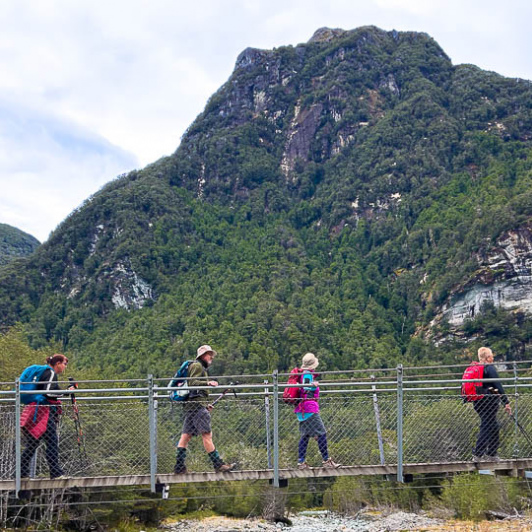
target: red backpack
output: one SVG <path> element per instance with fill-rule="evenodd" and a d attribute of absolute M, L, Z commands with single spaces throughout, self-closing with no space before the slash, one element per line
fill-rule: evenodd
<path fill-rule="evenodd" d="M 292 387 L 286 386 L 283 392 L 283 401 L 288 404 L 292 404 L 295 405 L 299 403 L 301 395 L 301 388 L 297 387 Z M 296 367 L 290 373 L 287 384 L 301 384 L 302 371 L 301 369 Z"/>
<path fill-rule="evenodd" d="M 483 398 L 484 394 L 479 394 L 479 388 L 483 388 L 483 384 L 480 382 L 462 382 L 461 395 L 464 400 L 468 402 L 475 401 Z M 484 365 L 477 362 L 473 362 L 463 373 L 462 379 L 483 379 Z"/>

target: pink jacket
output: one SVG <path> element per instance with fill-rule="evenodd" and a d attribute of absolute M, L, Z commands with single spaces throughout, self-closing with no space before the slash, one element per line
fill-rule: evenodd
<path fill-rule="evenodd" d="M 302 378 L 304 384 L 310 377 L 309 388 L 302 388 L 301 400 L 298 404 L 294 410 L 294 413 L 319 413 L 319 405 L 318 401 L 319 397 L 319 386 L 313 387 L 312 383 L 313 381 L 313 371 L 305 371 Z"/>

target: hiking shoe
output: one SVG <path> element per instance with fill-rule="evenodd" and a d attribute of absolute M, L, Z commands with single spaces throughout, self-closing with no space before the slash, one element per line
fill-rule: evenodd
<path fill-rule="evenodd" d="M 236 464 L 234 463 L 232 464 L 223 464 L 218 467 L 215 468 L 215 471 L 218 472 L 227 472 L 231 471 L 235 468 Z"/>
<path fill-rule="evenodd" d="M 336 463 L 332 460 L 332 458 L 327 459 L 329 460 L 323 461 L 322 466 L 324 468 L 329 468 L 334 469 L 340 467 L 340 464 Z"/>
<path fill-rule="evenodd" d="M 174 474 L 185 474 L 187 473 L 187 469 L 186 466 L 182 465 L 184 466 L 175 466 L 174 469 Z"/>
<path fill-rule="evenodd" d="M 497 455 L 484 455 L 483 458 L 483 460 L 491 462 L 500 462 L 501 460 L 501 458 Z"/>
<path fill-rule="evenodd" d="M 310 466 L 305 462 L 298 462 L 298 469 L 301 470 L 305 470 L 310 469 Z"/>
<path fill-rule="evenodd" d="M 473 454 L 472 457 L 472 461 L 475 462 L 481 462 L 483 459 L 483 457 L 478 455 Z"/>

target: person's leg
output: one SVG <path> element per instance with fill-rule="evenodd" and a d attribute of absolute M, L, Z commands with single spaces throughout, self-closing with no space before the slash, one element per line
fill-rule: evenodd
<path fill-rule="evenodd" d="M 55 478 L 63 475 L 63 471 L 60 465 L 59 456 L 59 444 L 57 432 L 57 424 L 54 418 L 51 415 L 46 430 L 43 436 L 43 438 L 46 444 L 46 458 L 49 466 L 51 478 Z"/>
<path fill-rule="evenodd" d="M 39 439 L 34 439 L 31 435 L 24 431 L 24 439 L 25 447 L 23 452 L 21 456 L 21 477 L 23 478 L 28 477 L 29 479 L 30 473 L 31 462 L 39 443 Z"/>
<path fill-rule="evenodd" d="M 205 433 L 201 434 L 204 447 L 212 463 L 215 470 L 219 470 L 225 464 L 223 460 L 220 456 L 214 445 L 213 440 L 212 432 L 208 432 L 210 433 Z"/>
<path fill-rule="evenodd" d="M 194 415 L 194 411 L 189 408 L 184 408 L 184 417 L 181 436 L 177 445 L 176 459 L 176 463 L 174 467 L 174 474 L 183 474 L 187 472 L 186 465 L 186 460 L 187 448 L 190 441 L 195 434 L 195 430 L 193 422 Z"/>
<path fill-rule="evenodd" d="M 181 436 L 177 446 L 179 448 L 187 448 L 192 436 L 191 434 L 183 433 Z"/>
<path fill-rule="evenodd" d="M 474 456 L 480 457 L 485 454 L 486 454 L 488 442 L 490 437 L 489 430 L 489 406 L 484 398 L 474 403 L 474 408 L 481 420 L 479 432 L 475 448 L 473 452 Z"/>
<path fill-rule="evenodd" d="M 189 434 L 183 433 L 181 436 L 177 446 L 176 463 L 174 467 L 174 473 L 179 474 L 186 473 L 186 458 L 187 448 L 190 441 L 193 436 Z"/>
<path fill-rule="evenodd" d="M 298 463 L 302 464 L 303 463 L 305 462 L 306 452 L 307 452 L 308 444 L 310 437 L 309 435 L 302 435 L 299 442 L 298 449 Z"/>
<path fill-rule="evenodd" d="M 215 449 L 215 445 L 214 447 L 212 432 L 208 432 L 210 433 L 205 433 L 201 434 L 204 447 L 207 453 L 212 453 Z"/>
<path fill-rule="evenodd" d="M 327 439 L 326 434 L 323 434 L 317 437 L 318 448 L 322 456 L 323 461 L 325 462 L 329 459 L 328 450 Z"/>
<path fill-rule="evenodd" d="M 499 424 L 497 420 L 497 416 L 499 404 L 498 397 L 497 400 L 491 401 L 490 407 L 486 415 L 487 430 L 489 434 L 486 450 L 486 454 L 491 457 L 497 456 L 497 454 L 500 442 L 499 430 L 500 430 Z"/>

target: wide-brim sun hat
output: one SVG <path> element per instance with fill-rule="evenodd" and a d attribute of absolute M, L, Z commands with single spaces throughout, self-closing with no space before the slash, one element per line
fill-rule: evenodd
<path fill-rule="evenodd" d="M 197 354 L 196 359 L 198 359 L 202 356 L 208 353 L 212 353 L 213 357 L 217 355 L 217 352 L 212 349 L 210 345 L 201 345 L 197 350 Z"/>
<path fill-rule="evenodd" d="M 316 369 L 319 364 L 319 362 L 317 358 L 314 354 L 309 352 L 304 355 L 302 361 L 301 369 L 312 369 L 310 370 Z"/>

